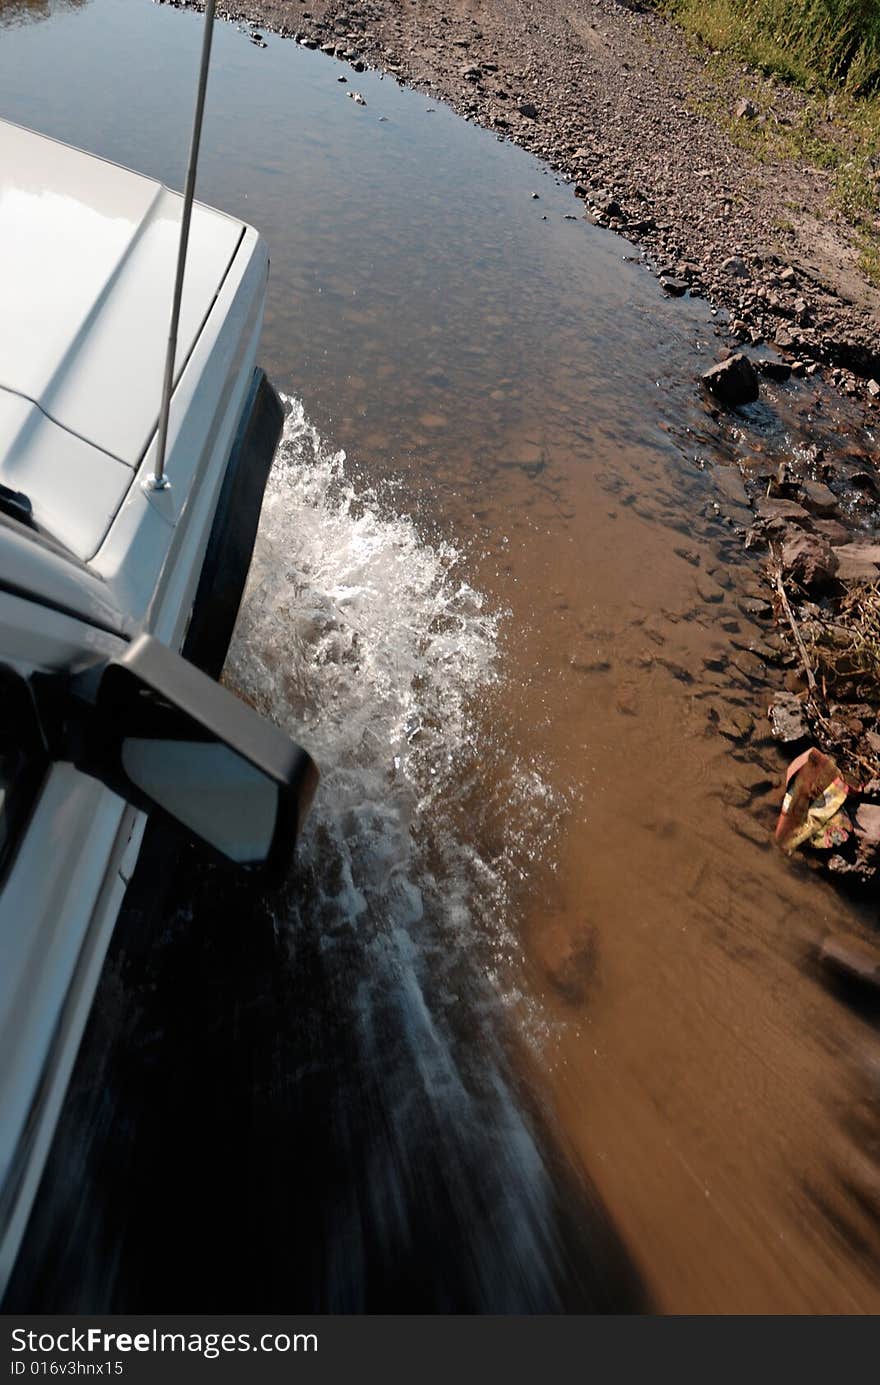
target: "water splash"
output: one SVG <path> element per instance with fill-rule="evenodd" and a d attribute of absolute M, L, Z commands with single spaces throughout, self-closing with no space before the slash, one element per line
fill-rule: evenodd
<path fill-rule="evenodd" d="M 472 714 L 474 699 L 496 682 L 499 618 L 460 573 L 460 556 L 451 544 L 426 545 L 410 517 L 399 515 L 374 490 L 356 487 L 347 476 L 345 453 L 327 448 L 297 402 L 288 399 L 284 433 L 267 490 L 260 531 L 225 677 L 238 691 L 305 744 L 322 768 L 322 782 L 301 849 L 300 869 L 309 870 L 325 900 L 325 925 L 347 925 L 378 909 L 414 925 L 423 914 L 423 891 L 441 872 L 446 894 L 445 914 L 452 928 L 468 919 L 467 897 L 480 866 L 467 849 L 438 843 L 438 825 L 455 796 L 453 784 L 466 780 L 479 756 L 480 735 Z M 437 860 L 451 849 L 457 861 Z M 328 852 L 336 862 L 328 872 Z M 479 888 L 486 893 L 485 870 Z"/>
<path fill-rule="evenodd" d="M 495 677 L 498 617 L 486 610 L 482 596 L 457 575 L 460 557 L 451 545 L 426 546 L 409 518 L 392 514 L 373 490 L 356 490 L 345 474 L 345 454 L 327 449 L 297 402 L 288 400 L 284 434 L 266 492 L 261 526 L 230 661 L 233 682 L 291 728 L 303 733 L 318 757 L 342 770 L 372 762 L 431 796 L 426 770 L 435 775 L 467 738 L 467 704 L 475 692 Z"/>
<path fill-rule="evenodd" d="M 472 802 L 485 746 L 474 708 L 498 679 L 499 618 L 461 574 L 460 554 L 449 544 L 426 545 L 411 519 L 397 513 L 380 494 L 351 483 L 344 454 L 327 448 L 297 402 L 286 401 L 287 419 L 264 505 L 261 526 L 226 677 L 251 702 L 303 741 L 322 767 L 322 782 L 300 850 L 297 879 L 274 923 L 292 968 L 311 970 L 310 1009 L 302 1028 L 322 1035 L 309 1059 L 321 1069 L 335 1158 L 344 1160 L 337 1196 L 328 1206 L 325 1303 L 341 1310 L 369 1303 L 370 1261 L 387 1280 L 390 1264 L 410 1263 L 416 1245 L 445 1227 L 446 1243 L 437 1255 L 421 1246 L 418 1265 L 431 1264 L 430 1303 L 506 1310 L 555 1306 L 558 1268 L 550 1180 L 531 1127 L 512 1092 L 496 1029 L 499 1010 L 496 980 L 512 941 L 507 917 L 513 853 L 509 841 L 490 858 L 478 849 L 479 826 L 460 822 L 462 799 Z M 527 815 L 527 776 L 518 776 L 517 812 Z"/>

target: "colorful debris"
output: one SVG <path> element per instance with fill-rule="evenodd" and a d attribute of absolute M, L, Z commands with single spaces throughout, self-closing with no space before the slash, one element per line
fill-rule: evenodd
<path fill-rule="evenodd" d="M 790 764 L 786 777 L 786 790 L 776 828 L 775 836 L 783 850 L 790 854 L 804 844 L 824 850 L 839 846 L 848 841 L 853 827 L 843 807 L 850 790 L 833 759 L 812 746 Z"/>

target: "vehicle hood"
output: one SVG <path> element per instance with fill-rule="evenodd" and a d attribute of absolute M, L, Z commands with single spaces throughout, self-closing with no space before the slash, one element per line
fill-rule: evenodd
<path fill-rule="evenodd" d="M 0 299 L 4 318 L 0 335 L 0 387 L 31 402 L 55 424 L 114 459 L 123 484 L 142 457 L 157 425 L 173 285 L 182 199 L 157 182 L 0 119 Z M 215 299 L 244 230 L 242 223 L 198 204 L 193 211 L 179 332 L 176 378 L 181 371 Z M 29 490 L 26 476 L 19 474 L 17 488 Z M 0 459 L 8 440 L 0 432 Z"/>

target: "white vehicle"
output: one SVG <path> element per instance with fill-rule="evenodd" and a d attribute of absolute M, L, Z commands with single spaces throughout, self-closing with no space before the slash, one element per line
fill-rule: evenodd
<path fill-rule="evenodd" d="M 12 1270 L 120 904 L 137 859 L 147 811 L 162 811 L 223 855 L 245 866 L 285 867 L 318 775 L 307 754 L 213 681 L 222 667 L 252 551 L 262 495 L 281 427 L 281 403 L 256 363 L 268 269 L 266 248 L 255 230 L 201 204 L 193 206 L 167 417 L 167 464 L 157 457 L 163 365 L 185 200 L 159 183 L 0 120 L 0 924 L 0 1297 Z"/>

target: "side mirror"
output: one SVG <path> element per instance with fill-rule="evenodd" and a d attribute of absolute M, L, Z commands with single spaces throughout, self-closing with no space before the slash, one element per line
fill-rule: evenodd
<path fill-rule="evenodd" d="M 78 769 L 98 779 L 128 801 L 148 811 L 160 811 L 223 856 L 241 866 L 264 869 L 278 878 L 287 866 L 318 781 L 318 770 L 307 752 L 212 679 L 150 636 L 140 635 L 122 656 L 74 678 L 71 692 L 82 708 L 68 722 L 73 744 L 71 757 Z"/>

